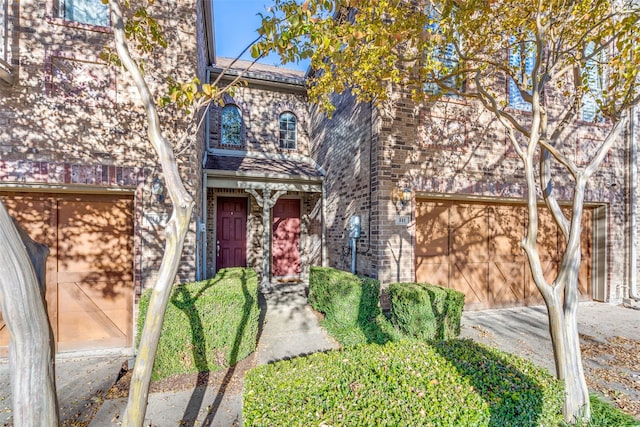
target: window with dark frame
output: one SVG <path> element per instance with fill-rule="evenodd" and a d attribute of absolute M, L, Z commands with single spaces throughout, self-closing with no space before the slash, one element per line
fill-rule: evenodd
<path fill-rule="evenodd" d="M 606 51 L 602 50 L 594 54 L 595 50 L 595 44 L 591 41 L 585 48 L 585 55 L 587 58 L 583 72 L 586 77 L 589 90 L 584 93 L 582 100 L 582 112 L 581 110 L 582 120 L 589 122 L 597 123 L 605 121 L 598 105 L 598 100 L 602 99 L 602 95 L 605 79 L 604 71 L 600 64 L 606 61 L 605 52 Z"/>
<path fill-rule="evenodd" d="M 279 122 L 279 142 L 280 148 L 285 149 L 297 149 L 297 118 L 293 113 L 289 112 L 285 112 L 280 115 Z"/>
<path fill-rule="evenodd" d="M 104 4 L 101 0 L 54 0 L 54 15 L 59 18 L 78 23 L 91 25 L 108 27 L 110 25 L 109 10 L 108 4 Z"/>
<path fill-rule="evenodd" d="M 240 109 L 236 105 L 228 104 L 222 108 L 221 115 L 221 145 L 242 146 L 242 117 Z"/>
<path fill-rule="evenodd" d="M 460 59 L 456 47 L 453 43 L 447 43 L 444 47 L 435 49 L 431 54 L 432 58 L 440 61 L 442 67 L 442 71 L 436 73 L 435 78 L 439 79 L 454 71 L 460 67 Z M 430 22 L 425 29 L 432 34 L 443 34 L 439 24 L 439 16 L 442 16 L 433 7 L 429 7 L 425 12 L 428 16 Z M 442 85 L 457 91 L 464 91 L 464 80 L 455 75 L 450 75 L 442 80 Z M 443 93 L 443 88 L 434 82 L 428 82 L 423 85 L 424 92 L 431 95 L 437 95 Z M 451 97 L 458 97 L 457 93 L 447 92 L 444 96 Z M 455 36 L 459 44 L 460 41 L 459 36 L 456 32 Z"/>

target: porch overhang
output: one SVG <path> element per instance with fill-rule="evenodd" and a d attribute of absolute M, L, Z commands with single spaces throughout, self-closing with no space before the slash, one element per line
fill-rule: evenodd
<path fill-rule="evenodd" d="M 323 173 L 307 161 L 289 159 L 243 156 L 210 156 L 205 163 L 206 185 L 209 188 L 240 189 L 268 189 L 276 191 L 292 191 L 322 193 Z"/>
<path fill-rule="evenodd" d="M 262 189 L 267 188 L 277 191 L 278 190 L 322 193 L 322 178 L 313 178 L 302 176 L 284 176 L 277 174 L 253 174 L 241 172 L 235 172 L 215 170 L 205 170 L 207 177 L 207 188 L 213 188 L 236 189 Z"/>

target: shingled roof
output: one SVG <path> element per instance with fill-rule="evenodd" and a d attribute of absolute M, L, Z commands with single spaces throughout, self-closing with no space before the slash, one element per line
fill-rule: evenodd
<path fill-rule="evenodd" d="M 218 57 L 213 67 L 213 72 L 218 74 L 225 70 L 225 75 L 236 76 L 250 66 L 252 67 L 242 75 L 248 79 L 250 79 L 284 83 L 294 85 L 305 86 L 305 72 L 291 69 L 258 63 L 251 65 L 251 61 L 237 60 L 230 69 L 226 70 L 234 60 L 230 58 Z"/>
<path fill-rule="evenodd" d="M 305 162 L 286 159 L 261 158 L 244 156 L 245 157 L 233 156 L 209 156 L 205 165 L 205 169 L 212 171 L 222 171 L 228 173 L 234 173 L 239 176 L 253 176 L 263 178 L 273 177 L 312 180 L 320 180 L 323 176 L 322 172 L 310 164 Z"/>

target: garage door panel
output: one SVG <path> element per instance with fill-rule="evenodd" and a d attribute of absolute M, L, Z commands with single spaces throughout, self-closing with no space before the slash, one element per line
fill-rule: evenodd
<path fill-rule="evenodd" d="M 528 265 L 526 265 L 527 270 L 526 293 L 526 305 L 537 305 L 544 304 L 544 300 L 534 281 Z M 554 259 L 541 259 L 541 263 L 543 272 L 543 276 L 548 283 L 552 283 L 556 278 L 558 273 L 559 263 Z"/>
<path fill-rule="evenodd" d="M 469 305 L 477 307 L 487 305 L 487 289 L 488 263 L 456 263 L 452 266 L 451 277 L 449 287 L 462 292 L 465 296 L 465 305 Z"/>
<path fill-rule="evenodd" d="M 125 343 L 130 332 L 130 326 L 132 321 L 129 301 L 132 299 L 132 289 L 127 282 L 78 282 L 76 283 L 59 283 L 59 290 L 59 345 L 67 350 L 75 349 L 85 341 L 90 341 L 94 347 L 104 348 L 109 346 L 111 342 L 119 340 Z"/>
<path fill-rule="evenodd" d="M 523 207 L 507 206 L 493 206 L 489 208 L 490 218 L 489 254 L 492 259 L 498 258 L 503 261 L 514 262 L 519 261 L 520 263 L 525 255 L 521 246 L 522 237 L 524 236 L 525 226 L 525 211 Z"/>
<path fill-rule="evenodd" d="M 57 220 L 56 202 L 49 197 L 38 194 L 5 193 L 0 194 L 3 203 L 11 216 L 15 218 L 25 232 L 36 242 L 47 245 L 49 249 L 49 255 L 46 262 L 46 283 L 45 300 L 50 321 L 54 326 L 57 318 L 57 288 L 55 280 L 56 272 L 56 231 L 55 224 Z M 4 323 L 4 319 L 0 321 L 0 356 L 7 356 L 9 333 L 8 329 Z M 57 330 L 53 327 L 54 339 L 57 335 Z M 0 312 L 0 320 L 2 316 Z"/>
<path fill-rule="evenodd" d="M 470 205 L 453 205 L 450 211 L 451 251 L 457 260 L 462 260 L 472 262 L 487 262 L 489 257 L 488 250 L 488 214 L 487 210 L 484 206 Z"/>
<path fill-rule="evenodd" d="M 521 303 L 525 298 L 525 277 L 524 264 L 521 262 L 494 262 L 489 265 L 488 291 L 489 295 L 488 300 L 489 304 L 493 307 L 515 305 Z"/>
<path fill-rule="evenodd" d="M 55 250 L 55 235 L 51 228 L 53 218 L 52 203 L 50 199 L 43 197 L 10 197 L 5 194 L 0 196 L 10 215 L 14 217 L 31 238 L 37 242 L 48 245 L 51 250 Z"/>
<path fill-rule="evenodd" d="M 466 296 L 466 307 L 474 308 L 508 306 L 544 303 L 532 279 L 527 258 L 521 246 L 527 223 L 527 207 L 519 205 L 475 204 L 470 203 L 417 201 L 416 210 L 416 281 L 434 283 L 436 277 L 438 284 L 462 291 Z M 546 280 L 552 281 L 556 278 L 560 261 L 560 254 L 563 249 L 563 237 L 551 215 L 545 208 L 539 208 L 539 229 L 537 243 Z M 579 273 L 580 298 L 589 299 L 591 292 L 592 263 L 591 256 L 592 249 L 591 234 L 592 212 L 586 209 L 583 221 L 582 247 L 583 257 Z"/>
<path fill-rule="evenodd" d="M 418 203 L 416 210 L 416 256 L 437 256 L 449 254 L 449 207 L 434 203 Z"/>
<path fill-rule="evenodd" d="M 54 195 L 41 193 L 0 193 L 11 213 L 35 240 L 47 244 L 50 248 L 50 254 L 47 260 L 47 283 L 46 298 L 49 315 L 58 351 L 131 346 L 133 331 L 132 319 L 133 307 L 133 201 L 129 196 Z M 0 348 L 0 354 L 5 353 L 8 342 L 8 333 L 0 321 Z"/>
<path fill-rule="evenodd" d="M 121 202 L 111 203 L 104 201 L 97 201 L 72 200 L 59 202 L 59 239 L 58 243 L 60 255 L 58 259 L 58 270 L 62 272 L 73 271 L 117 270 L 132 264 L 133 260 L 133 252 L 130 245 L 132 232 L 132 224 L 128 219 L 130 212 L 127 205 Z"/>
<path fill-rule="evenodd" d="M 447 287 L 449 286 L 449 260 L 447 256 L 435 256 L 433 257 L 418 257 L 416 265 L 416 281 L 422 283 L 427 283 L 440 286 Z"/>
<path fill-rule="evenodd" d="M 591 280 L 592 274 L 591 259 L 587 260 L 583 260 L 580 265 L 578 281 L 578 288 L 581 301 L 582 300 L 591 300 Z"/>
<path fill-rule="evenodd" d="M 559 250 L 562 245 L 562 235 L 550 212 L 545 209 L 538 209 L 538 225 L 539 225 L 537 237 L 537 248 L 541 258 L 550 258 L 557 259 L 557 255 Z"/>

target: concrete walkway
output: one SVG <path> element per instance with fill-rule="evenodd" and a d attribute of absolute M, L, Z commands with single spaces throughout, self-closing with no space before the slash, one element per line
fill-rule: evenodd
<path fill-rule="evenodd" d="M 305 284 L 281 284 L 274 286 L 273 290 L 261 296 L 261 305 L 263 309 L 262 325 L 255 354 L 257 364 L 264 364 L 305 354 L 337 348 L 338 346 L 319 325 L 318 319 L 307 303 Z M 221 390 L 216 387 L 200 387 L 185 391 L 150 394 L 145 426 L 163 427 L 186 426 L 215 426 L 224 427 L 241 425 L 242 399 L 242 387 L 228 387 Z M 89 426 L 96 427 L 115 425 L 122 413 L 126 404 L 126 399 L 106 400 Z M 232 370 L 228 375 L 228 381 L 241 381 L 241 378 L 234 378 Z"/>
<path fill-rule="evenodd" d="M 339 348 L 339 346 L 332 338 L 328 336 L 325 330 L 319 326 L 318 317 L 307 303 L 307 287 L 302 284 L 280 284 L 274 286 L 272 291 L 264 295 L 266 302 L 266 312 L 256 354 L 258 364 L 265 364 L 275 361 L 326 350 Z"/>

